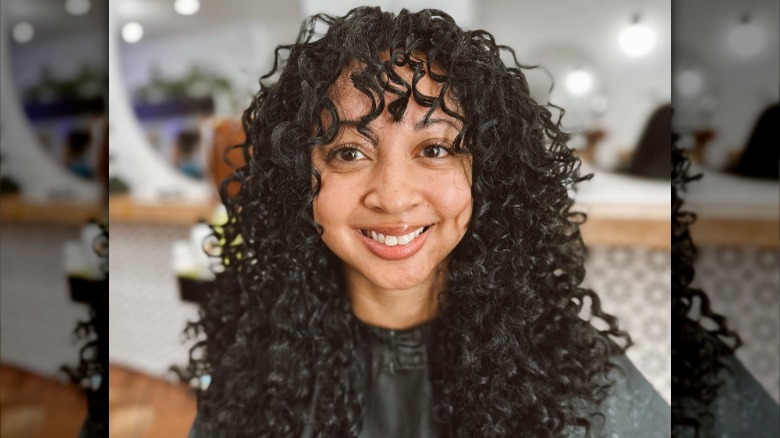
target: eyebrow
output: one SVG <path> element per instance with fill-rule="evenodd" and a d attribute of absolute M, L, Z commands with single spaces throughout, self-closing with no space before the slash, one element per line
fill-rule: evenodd
<path fill-rule="evenodd" d="M 417 130 L 423 130 L 435 124 L 439 124 L 444 123 L 457 130 L 461 129 L 454 123 L 454 122 L 448 119 L 436 118 L 430 118 L 421 120 L 415 124 L 414 129 Z M 348 127 L 354 127 L 356 128 L 359 124 L 359 120 L 340 120 L 340 125 Z"/>
<path fill-rule="evenodd" d="M 424 117 L 424 119 L 417 122 L 414 126 L 415 131 L 419 131 L 424 130 L 429 127 L 436 124 L 445 124 L 458 131 L 461 129 L 452 121 L 447 119 L 439 118 L 428 118 L 427 121 Z M 344 120 L 339 122 L 343 127 L 347 127 L 356 128 L 360 125 L 358 120 Z M 376 139 L 368 138 L 372 145 L 372 146 L 377 147 Z M 367 131 L 371 132 L 370 127 Z"/>
<path fill-rule="evenodd" d="M 436 118 L 427 118 L 429 119 L 424 119 L 419 122 L 415 125 L 415 130 L 422 130 L 432 125 L 437 124 L 443 123 L 448 125 L 454 129 L 459 131 L 460 129 L 454 122 L 448 119 Z"/>

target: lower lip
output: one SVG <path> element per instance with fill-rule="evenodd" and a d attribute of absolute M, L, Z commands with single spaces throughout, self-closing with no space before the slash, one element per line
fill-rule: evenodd
<path fill-rule="evenodd" d="M 433 227 L 432 225 L 429 229 L 422 233 L 413 240 L 405 245 L 388 246 L 378 242 L 369 237 L 365 236 L 360 230 L 355 230 L 366 244 L 371 252 L 382 259 L 391 260 L 401 260 L 412 256 L 420 250 L 427 238 L 427 236 Z"/>

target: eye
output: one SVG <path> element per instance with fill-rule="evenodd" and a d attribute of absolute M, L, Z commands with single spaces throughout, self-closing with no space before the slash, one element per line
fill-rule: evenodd
<path fill-rule="evenodd" d="M 350 162 L 356 161 L 366 157 L 363 153 L 354 147 L 344 146 L 332 151 L 329 158 L 334 159 L 341 161 Z"/>
<path fill-rule="evenodd" d="M 450 154 L 449 150 L 445 147 L 441 145 L 433 144 L 435 145 L 430 145 L 425 147 L 421 152 L 422 155 L 427 158 L 441 158 Z"/>

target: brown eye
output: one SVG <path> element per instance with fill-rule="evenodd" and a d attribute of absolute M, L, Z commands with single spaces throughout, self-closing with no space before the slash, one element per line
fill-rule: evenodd
<path fill-rule="evenodd" d="M 343 147 L 334 151 L 331 155 L 331 157 L 341 161 L 349 162 L 356 161 L 360 159 L 365 158 L 364 154 L 355 148 L 349 147 Z"/>
<path fill-rule="evenodd" d="M 449 151 L 444 147 L 440 145 L 431 145 L 426 147 L 422 151 L 422 155 L 427 158 L 441 158 L 448 155 Z"/>

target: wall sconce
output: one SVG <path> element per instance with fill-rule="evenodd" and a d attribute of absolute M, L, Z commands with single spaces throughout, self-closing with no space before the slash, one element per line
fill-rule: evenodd
<path fill-rule="evenodd" d="M 751 21 L 751 16 L 747 13 L 743 13 L 740 24 L 732 28 L 727 35 L 727 43 L 730 49 L 737 55 L 741 57 L 751 57 L 756 55 L 763 49 L 766 42 L 766 33 L 762 28 Z"/>
<path fill-rule="evenodd" d="M 13 27 L 12 32 L 12 36 L 15 41 L 20 44 L 24 44 L 29 42 L 33 38 L 35 33 L 34 28 L 29 22 L 24 21 L 18 23 Z"/>
<path fill-rule="evenodd" d="M 632 20 L 632 24 L 625 28 L 619 35 L 619 45 L 624 52 L 631 57 L 638 57 L 643 56 L 650 52 L 654 47 L 656 42 L 656 34 L 651 28 L 641 23 L 639 15 L 635 15 Z"/>
<path fill-rule="evenodd" d="M 574 95 L 582 95 L 588 93 L 593 88 L 593 76 L 588 72 L 582 69 L 578 68 L 566 75 L 565 83 L 568 90 Z"/>
<path fill-rule="evenodd" d="M 122 27 L 121 34 L 124 41 L 131 44 L 136 43 L 142 39 L 143 35 L 143 27 L 139 23 L 135 22 L 129 22 Z"/>
<path fill-rule="evenodd" d="M 88 13 L 91 8 L 91 4 L 90 0 L 67 0 L 64 5 L 66 11 L 70 14 L 75 16 L 79 16 Z"/>
<path fill-rule="evenodd" d="M 187 16 L 196 14 L 199 11 L 201 4 L 199 0 L 175 0 L 174 7 L 175 11 L 181 15 Z"/>

